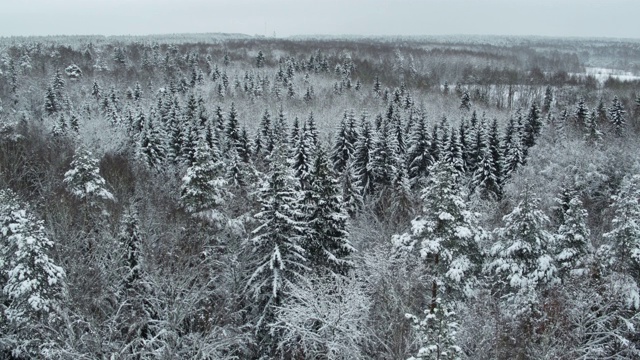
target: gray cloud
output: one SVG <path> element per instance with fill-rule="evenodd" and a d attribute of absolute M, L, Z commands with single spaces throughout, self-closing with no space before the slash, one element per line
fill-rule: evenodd
<path fill-rule="evenodd" d="M 0 0 L 0 35 L 102 34 L 106 35 L 205 32 L 221 32 L 285 36 L 303 34 L 408 35 L 451 34 L 476 34 L 617 37 L 640 38 L 637 16 L 640 12 L 640 1 L 634 0 L 371 0 L 217 0 L 213 1 L 199 0 L 26 0 L 22 1 Z"/>

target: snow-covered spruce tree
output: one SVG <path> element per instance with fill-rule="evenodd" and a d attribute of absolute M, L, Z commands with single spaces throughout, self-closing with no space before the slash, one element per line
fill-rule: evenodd
<path fill-rule="evenodd" d="M 456 316 L 454 311 L 450 309 L 438 298 L 434 307 L 424 311 L 425 315 L 424 319 L 419 319 L 415 315 L 406 314 L 406 317 L 412 321 L 414 330 L 418 333 L 420 347 L 416 355 L 409 358 L 408 360 L 458 360 L 462 358 L 463 351 L 457 344 L 456 334 L 459 326 L 456 320 Z"/>
<path fill-rule="evenodd" d="M 46 352 L 54 347 L 56 340 L 52 331 L 60 326 L 61 312 L 65 302 L 67 292 L 65 271 L 54 263 L 49 254 L 54 244 L 47 236 L 43 221 L 36 219 L 28 207 L 24 206 L 10 190 L 1 190 L 0 195 L 0 285 L 2 289 L 0 300 L 0 351 L 9 351 L 15 359 L 40 358 L 47 358 Z"/>
<path fill-rule="evenodd" d="M 129 288 L 136 285 L 135 284 L 141 277 L 141 238 L 139 232 L 139 222 L 138 213 L 134 203 L 132 204 L 124 215 L 121 221 L 121 226 L 120 233 L 118 237 L 120 247 L 123 249 L 123 267 L 126 271 L 126 274 L 123 280 L 124 287 Z"/>
<path fill-rule="evenodd" d="M 466 110 L 469 111 L 471 107 L 471 100 L 469 92 L 466 90 L 465 89 L 462 93 L 460 103 L 460 109 Z"/>
<path fill-rule="evenodd" d="M 612 101 L 612 106 L 608 109 L 610 121 L 614 128 L 614 132 L 618 137 L 622 136 L 626 122 L 625 116 L 626 112 L 621 102 L 616 95 Z"/>
<path fill-rule="evenodd" d="M 362 208 L 363 204 L 362 189 L 358 183 L 358 178 L 355 171 L 355 167 L 352 161 L 348 161 L 341 177 L 342 195 L 344 207 L 345 210 L 349 216 L 354 217 L 357 212 Z"/>
<path fill-rule="evenodd" d="M 482 259 L 479 247 L 479 242 L 484 237 L 484 232 L 478 225 L 476 215 L 468 210 L 464 200 L 465 195 L 463 189 L 458 182 L 459 173 L 455 170 L 451 164 L 444 162 L 437 162 L 429 169 L 430 175 L 421 197 L 423 204 L 422 213 L 411 222 L 411 233 L 393 236 L 392 241 L 396 252 L 400 254 L 410 254 L 419 255 L 426 265 L 432 269 L 431 298 L 431 308 L 436 307 L 436 299 L 445 296 L 460 296 L 473 284 L 475 275 L 480 271 Z"/>
<path fill-rule="evenodd" d="M 578 192 L 574 189 L 570 188 L 564 188 L 559 197 L 555 199 L 561 212 L 562 210 L 562 218 L 558 229 L 556 235 L 555 245 L 556 249 L 556 259 L 561 278 L 565 278 L 569 276 L 581 275 L 586 273 L 586 256 L 590 251 L 590 232 L 586 224 L 587 212 L 584 208 Z"/>
<path fill-rule="evenodd" d="M 500 199 L 502 192 L 500 183 L 501 175 L 499 172 L 499 166 L 495 161 L 495 153 L 494 148 L 495 144 L 492 144 L 488 128 L 485 127 L 478 129 L 480 141 L 480 147 L 478 150 L 478 161 L 476 169 L 473 174 L 472 181 L 473 188 L 483 199 Z"/>
<path fill-rule="evenodd" d="M 357 180 L 356 185 L 361 188 L 363 197 L 373 194 L 375 188 L 373 179 L 374 175 L 371 168 L 371 157 L 370 157 L 373 146 L 373 140 L 370 122 L 363 116 L 360 128 L 360 135 L 356 143 L 353 161 L 354 172 Z"/>
<path fill-rule="evenodd" d="M 182 184 L 180 189 L 181 197 L 181 202 L 188 213 L 196 214 L 216 209 L 224 204 L 230 196 L 226 188 L 227 182 L 224 177 L 224 163 L 220 159 L 220 155 L 216 149 L 211 149 L 205 141 L 201 140 L 195 150 L 194 157 L 194 162 L 187 170 L 186 174 L 182 179 Z"/>
<path fill-rule="evenodd" d="M 349 131 L 347 121 L 347 113 L 346 110 L 340 124 L 331 155 L 331 159 L 333 164 L 333 169 L 339 174 L 343 172 L 348 161 L 352 158 L 354 151 L 353 145 L 350 141 L 349 136 Z"/>
<path fill-rule="evenodd" d="M 585 123 L 589 115 L 589 110 L 585 103 L 585 102 L 584 98 L 580 98 L 576 107 L 576 109 L 574 113 L 575 117 L 576 124 L 578 128 L 582 127 Z"/>
<path fill-rule="evenodd" d="M 139 135 L 137 151 L 137 157 L 147 166 L 152 169 L 161 170 L 162 166 L 165 162 L 167 158 L 168 152 L 166 145 L 166 135 L 161 125 L 157 120 L 155 113 L 153 111 L 146 119 L 143 125 L 142 131 Z"/>
<path fill-rule="evenodd" d="M 585 141 L 589 142 L 591 144 L 597 144 L 601 142 L 603 135 L 601 131 L 599 130 L 599 126 L 597 116 L 594 110 L 588 118 L 586 124 L 586 132 L 584 136 Z"/>
<path fill-rule="evenodd" d="M 380 131 L 376 134 L 370 154 L 370 160 L 369 167 L 375 183 L 383 188 L 390 185 L 394 174 L 397 163 L 396 152 L 395 152 L 397 145 L 396 139 L 392 133 L 389 122 L 383 121 Z"/>
<path fill-rule="evenodd" d="M 540 111 L 538 105 L 534 102 L 531 106 L 529 111 L 525 120 L 523 131 L 523 144 L 526 150 L 534 145 L 535 145 L 536 141 L 540 134 L 543 124 L 541 118 Z M 527 152 L 525 150 L 525 155 Z"/>
<path fill-rule="evenodd" d="M 628 175 L 623 178 L 619 192 L 612 197 L 612 207 L 615 214 L 612 223 L 612 229 L 602 236 L 610 242 L 614 255 L 614 261 L 613 270 L 627 274 L 636 279 L 636 283 L 640 283 L 640 248 L 640 175 L 635 175 Z M 634 307 L 639 308 L 638 303 Z M 636 302 L 640 303 L 639 298 Z"/>
<path fill-rule="evenodd" d="M 346 275 L 352 265 L 349 258 L 354 250 L 348 239 L 347 224 L 347 216 L 343 208 L 343 201 L 335 174 L 330 170 L 328 160 L 324 149 L 320 146 L 317 151 L 310 174 L 310 187 L 302 208 L 303 214 L 303 220 L 308 228 L 304 236 L 303 245 L 306 251 L 309 266 L 314 271 L 320 274 L 327 273 L 335 275 Z"/>
<path fill-rule="evenodd" d="M 286 289 L 292 285 L 304 280 L 304 273 L 308 271 L 306 253 L 301 243 L 304 226 L 300 221 L 301 213 L 299 208 L 300 194 L 295 190 L 297 181 L 289 167 L 287 166 L 283 149 L 276 149 L 271 169 L 258 192 L 258 199 L 262 209 L 254 216 L 260 225 L 252 233 L 253 237 L 247 242 L 252 258 L 249 268 L 250 273 L 247 282 L 247 295 L 253 303 L 252 313 L 253 321 L 260 346 L 266 350 L 276 345 L 276 334 L 268 332 L 268 325 L 275 320 L 274 313 L 277 307 L 283 304 Z"/>
<path fill-rule="evenodd" d="M 511 136 L 508 131 L 506 136 L 510 140 L 505 145 L 502 164 L 503 174 L 502 179 L 508 179 L 511 175 L 511 174 L 521 166 L 525 164 L 525 155 L 523 145 L 521 139 L 521 135 L 515 126 L 513 129 L 507 128 L 507 131 L 511 130 Z"/>
<path fill-rule="evenodd" d="M 96 201 L 115 200 L 113 195 L 108 191 L 105 179 L 101 176 L 98 164 L 98 160 L 93 157 L 91 152 L 82 146 L 76 149 L 71 165 L 71 169 L 64 174 L 64 182 L 68 190 L 73 196 L 86 201 L 91 205 L 97 205 Z"/>
<path fill-rule="evenodd" d="M 542 110 L 544 113 L 548 113 L 554 100 L 553 90 L 552 90 L 551 86 L 547 86 L 545 90 L 545 94 L 544 96 Z"/>
<path fill-rule="evenodd" d="M 491 260 L 486 266 L 487 270 L 496 275 L 499 280 L 498 285 L 506 296 L 507 304 L 513 306 L 513 315 L 520 313 L 530 313 L 536 302 L 536 296 L 537 292 L 558 283 L 557 270 L 552 252 L 553 236 L 545 229 L 549 221 L 548 217 L 539 209 L 539 201 L 527 186 L 520 202 L 509 214 L 503 217 L 504 226 L 494 230 L 494 234 L 497 240 L 490 250 Z"/>
<path fill-rule="evenodd" d="M 433 161 L 429 150 L 431 145 L 430 136 L 426 127 L 426 123 L 424 115 L 419 117 L 413 129 L 409 142 L 407 153 L 408 173 L 411 185 L 416 188 L 422 181 L 426 177 L 428 168 L 432 165 Z"/>

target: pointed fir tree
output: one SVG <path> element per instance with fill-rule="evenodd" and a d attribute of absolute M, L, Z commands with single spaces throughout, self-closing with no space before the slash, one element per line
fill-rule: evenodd
<path fill-rule="evenodd" d="M 544 95 L 542 111 L 545 113 L 547 113 L 550 111 L 552 104 L 554 100 L 554 95 L 551 86 L 547 86 L 545 90 L 545 95 Z"/>
<path fill-rule="evenodd" d="M 267 108 L 264 113 L 261 120 L 260 125 L 259 133 L 256 139 L 256 145 L 259 138 L 263 152 L 259 155 L 268 156 L 272 152 L 275 144 L 274 139 L 275 134 L 272 127 L 271 120 L 271 116 Z"/>
<path fill-rule="evenodd" d="M 250 163 L 252 155 L 252 151 L 248 133 L 246 127 L 243 126 L 240 132 L 240 137 L 239 144 L 236 150 L 241 160 L 245 163 Z"/>
<path fill-rule="evenodd" d="M 274 345 L 269 338 L 267 326 L 273 322 L 276 308 L 283 303 L 287 288 L 303 281 L 308 270 L 305 250 L 302 245 L 303 224 L 299 221 L 301 214 L 299 209 L 300 195 L 295 189 L 296 179 L 285 163 L 283 149 L 277 149 L 271 170 L 262 184 L 258 192 L 258 200 L 261 205 L 261 210 L 254 216 L 259 223 L 257 228 L 252 231 L 252 237 L 247 244 L 252 254 L 252 260 L 249 266 L 249 277 L 247 281 L 247 293 L 253 304 L 254 323 L 260 344 L 264 348 Z"/>
<path fill-rule="evenodd" d="M 491 124 L 488 135 L 488 145 L 490 149 L 492 155 L 494 168 L 495 168 L 495 175 L 500 192 L 502 192 L 503 180 L 503 173 L 504 175 L 503 167 L 503 158 L 501 150 L 502 145 L 500 139 L 497 119 L 495 117 Z"/>
<path fill-rule="evenodd" d="M 293 147 L 297 145 L 295 144 L 298 144 L 301 132 L 299 121 L 297 115 L 294 119 L 291 130 L 291 133 L 289 139 L 289 144 Z"/>
<path fill-rule="evenodd" d="M 632 276 L 639 284 L 640 274 L 640 175 L 628 175 L 623 178 L 620 188 L 617 194 L 612 197 L 612 208 L 614 212 L 614 217 L 611 222 L 612 226 L 611 230 L 603 235 L 613 249 L 613 258 L 614 270 Z"/>
<path fill-rule="evenodd" d="M 535 145 L 536 141 L 540 134 L 543 123 L 542 123 L 539 109 L 537 104 L 534 102 L 531 107 L 527 116 L 525 120 L 523 131 L 523 144 L 526 150 L 534 145 Z"/>
<path fill-rule="evenodd" d="M 419 255 L 432 274 L 431 289 L 431 309 L 435 309 L 437 299 L 445 295 L 457 294 L 462 295 L 465 289 L 473 283 L 475 276 L 479 273 L 482 259 L 478 244 L 485 234 L 479 226 L 475 214 L 469 211 L 466 203 L 463 199 L 466 195 L 459 183 L 459 175 L 452 165 L 443 161 L 434 164 L 429 171 L 430 175 L 421 195 L 422 203 L 422 213 L 411 222 L 411 233 L 393 236 L 392 241 L 395 251 L 399 252 Z"/>
<path fill-rule="evenodd" d="M 374 193 L 375 186 L 374 183 L 374 174 L 371 167 L 371 154 L 373 147 L 373 137 L 370 122 L 363 115 L 360 128 L 360 135 L 356 144 L 353 160 L 353 165 L 356 178 L 356 186 L 362 189 L 362 195 L 364 196 L 369 195 Z"/>
<path fill-rule="evenodd" d="M 343 172 L 347 163 L 353 155 L 354 150 L 349 138 L 349 131 L 347 123 L 347 113 L 345 112 L 340 124 L 331 155 L 331 159 L 333 164 L 333 168 L 339 175 Z"/>
<path fill-rule="evenodd" d="M 590 232 L 586 224 L 587 216 L 587 212 L 584 208 L 578 192 L 574 189 L 564 187 L 559 197 L 555 199 L 561 212 L 561 220 L 560 225 L 555 236 L 556 256 L 560 277 L 565 280 L 568 276 L 584 274 L 586 271 L 586 255 L 588 254 L 590 245 Z"/>
<path fill-rule="evenodd" d="M 0 319 L 0 343 L 3 351 L 7 351 L 11 354 L 8 358 L 22 359 L 46 357 L 47 352 L 59 341 L 54 330 L 62 326 L 63 312 L 67 296 L 66 275 L 64 270 L 53 261 L 51 255 L 54 244 L 47 236 L 43 221 L 36 218 L 30 209 L 26 206 L 10 190 L 0 190 L 0 277 L 2 308 Z"/>
<path fill-rule="evenodd" d="M 605 124 L 609 122 L 608 112 L 602 99 L 601 98 L 596 109 L 597 119 L 600 124 Z"/>
<path fill-rule="evenodd" d="M 310 185 L 307 196 L 308 200 L 303 205 L 303 218 L 309 229 L 304 236 L 303 245 L 306 251 L 309 267 L 320 274 L 328 273 L 334 276 L 340 275 L 345 276 L 353 265 L 349 257 L 355 251 L 348 240 L 347 223 L 347 216 L 343 208 L 343 199 L 341 195 L 338 181 L 329 166 L 329 162 L 324 150 L 321 145 L 315 155 L 313 166 L 310 173 Z"/>
<path fill-rule="evenodd" d="M 456 319 L 456 314 L 438 298 L 434 307 L 424 311 L 425 317 L 421 320 L 414 315 L 406 314 L 405 316 L 412 321 L 412 326 L 418 335 L 418 340 L 420 347 L 416 355 L 409 358 L 408 360 L 461 360 L 463 353 L 462 348 L 457 345 L 457 333 L 459 325 Z"/>
<path fill-rule="evenodd" d="M 64 174 L 64 182 L 70 194 L 76 197 L 88 201 L 91 205 L 97 200 L 115 200 L 113 194 L 107 190 L 107 185 L 105 180 L 100 174 L 100 170 L 98 164 L 98 160 L 94 158 L 91 152 L 81 146 L 75 151 L 71 165 L 71 169 Z"/>
<path fill-rule="evenodd" d="M 238 121 L 238 114 L 235 107 L 235 103 L 232 103 L 230 109 L 228 116 L 225 132 L 227 138 L 228 144 L 228 148 L 232 146 L 238 147 L 240 143 L 240 129 Z"/>
<path fill-rule="evenodd" d="M 599 129 L 596 112 L 594 110 L 589 117 L 586 123 L 586 132 L 584 136 L 585 141 L 591 144 L 597 144 L 601 142 L 603 135 Z"/>
<path fill-rule="evenodd" d="M 373 146 L 371 150 L 371 157 L 369 165 L 375 183 L 383 187 L 389 186 L 395 173 L 396 163 L 396 155 L 395 151 L 396 147 L 396 140 L 390 128 L 390 124 L 386 121 L 384 121 L 379 131 L 374 139 Z"/>
<path fill-rule="evenodd" d="M 294 150 L 292 168 L 297 179 L 299 180 L 300 188 L 306 190 L 309 184 L 309 174 L 311 170 L 312 162 L 312 158 L 314 150 L 312 144 L 312 140 L 309 134 L 306 122 L 303 126 L 302 131 L 297 144 Z"/>
<path fill-rule="evenodd" d="M 310 112 L 309 116 L 306 122 L 307 127 L 307 131 L 306 135 L 310 139 L 310 143 L 313 148 L 317 147 L 319 142 L 319 137 L 318 130 L 316 125 L 314 116 L 313 112 Z"/>
<path fill-rule="evenodd" d="M 576 124 L 578 128 L 582 127 L 586 122 L 587 119 L 589 115 L 589 110 L 585 103 L 585 99 L 584 98 L 580 98 L 577 105 L 574 113 Z"/>
<path fill-rule="evenodd" d="M 164 163 L 167 158 L 168 151 L 165 143 L 166 135 L 158 122 L 157 122 L 155 114 L 152 112 L 147 118 L 140 134 L 137 147 L 138 151 L 137 156 L 145 165 L 152 169 L 161 170 Z"/>
<path fill-rule="evenodd" d="M 507 129 L 507 133 L 503 142 L 504 144 L 503 165 L 502 163 L 503 171 L 503 181 L 509 178 L 513 172 L 525 163 L 525 157 L 523 147 L 521 140 L 521 136 L 516 125 L 511 129 L 508 125 Z"/>
<path fill-rule="evenodd" d="M 419 117 L 413 129 L 409 143 L 410 145 L 407 151 L 408 175 L 412 186 L 415 187 L 426 178 L 428 169 L 433 163 L 430 150 L 431 143 L 424 116 L 423 115 Z"/>
<path fill-rule="evenodd" d="M 277 117 L 273 123 L 274 147 L 277 146 L 285 148 L 289 146 L 289 132 L 287 116 L 281 103 Z"/>
<path fill-rule="evenodd" d="M 44 108 L 45 112 L 49 115 L 51 115 L 59 111 L 60 109 L 60 105 L 58 104 L 57 97 L 53 89 L 54 88 L 48 87 L 46 91 L 45 98 Z"/>
<path fill-rule="evenodd" d="M 342 195 L 345 212 L 352 218 L 362 209 L 363 204 L 362 189 L 358 183 L 358 177 L 356 171 L 355 166 L 353 161 L 348 161 L 341 176 Z"/>
<path fill-rule="evenodd" d="M 471 100 L 469 92 L 466 90 L 465 89 L 462 93 L 460 103 L 460 109 L 466 110 L 469 111 L 471 107 Z"/>
<path fill-rule="evenodd" d="M 614 133 L 619 137 L 623 135 L 624 130 L 626 122 L 625 116 L 626 112 L 621 102 L 616 95 L 612 101 L 612 106 L 608 109 L 610 121 L 614 129 Z"/>
<path fill-rule="evenodd" d="M 449 144 L 446 150 L 443 160 L 452 164 L 454 168 L 461 176 L 465 174 L 464 160 L 463 151 L 462 147 L 460 143 L 460 139 L 457 133 L 455 128 L 451 128 L 451 133 L 449 137 Z"/>
<path fill-rule="evenodd" d="M 251 178 L 249 164 L 243 161 L 234 148 L 232 148 L 226 155 L 225 164 L 224 168 L 226 169 L 225 177 L 228 184 L 233 188 L 238 189 L 242 189 L 246 187 L 249 183 Z"/>
<path fill-rule="evenodd" d="M 415 197 L 411 189 L 411 185 L 406 167 L 402 164 L 398 164 L 395 170 L 389 191 L 390 195 L 390 199 L 389 206 L 386 210 L 390 216 L 388 217 L 394 222 L 399 223 L 407 221 L 409 217 L 413 214 L 414 202 Z"/>
<path fill-rule="evenodd" d="M 515 313 L 525 313 L 531 310 L 532 293 L 542 290 L 558 283 L 557 271 L 552 251 L 553 237 L 546 229 L 550 219 L 539 209 L 539 201 L 528 186 L 522 195 L 522 199 L 509 214 L 503 217 L 504 226 L 493 231 L 497 240 L 490 250 L 491 261 L 487 265 L 487 269 L 496 275 L 509 303 L 514 306 Z"/>
<path fill-rule="evenodd" d="M 131 204 L 121 220 L 121 229 L 118 238 L 120 246 L 124 253 L 123 262 L 123 266 L 126 271 L 123 281 L 125 290 L 131 289 L 137 286 L 141 278 L 142 259 L 141 252 L 141 246 L 142 240 L 140 234 L 138 213 L 135 204 Z"/>
<path fill-rule="evenodd" d="M 227 183 L 224 177 L 224 164 L 214 149 L 210 149 L 205 141 L 200 141 L 195 150 L 193 164 L 187 169 L 186 174 L 182 179 L 182 184 L 180 188 L 181 202 L 187 212 L 195 214 L 217 209 L 226 203 L 230 196 L 226 188 Z"/>

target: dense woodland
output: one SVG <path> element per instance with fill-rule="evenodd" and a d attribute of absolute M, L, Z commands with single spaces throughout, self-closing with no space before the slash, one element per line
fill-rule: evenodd
<path fill-rule="evenodd" d="M 640 81 L 637 77 L 600 79 L 585 73 L 589 66 L 640 75 L 640 42 L 633 40 L 463 37 L 380 38 L 301 38 L 281 39 L 206 34 L 187 36 L 2 38 L 0 46 L 0 359 L 640 359 Z"/>

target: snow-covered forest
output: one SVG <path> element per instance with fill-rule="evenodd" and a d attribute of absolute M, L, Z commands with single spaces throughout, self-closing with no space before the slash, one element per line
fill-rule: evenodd
<path fill-rule="evenodd" d="M 640 359 L 640 41 L 501 37 L 307 38 L 276 39 L 235 35 L 0 38 L 0 359 Z"/>

